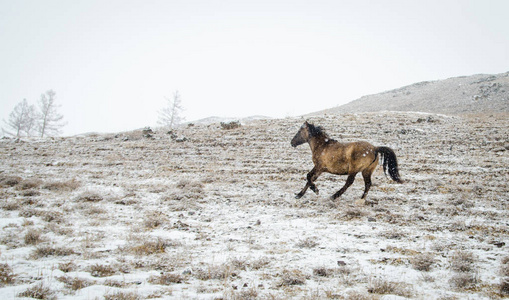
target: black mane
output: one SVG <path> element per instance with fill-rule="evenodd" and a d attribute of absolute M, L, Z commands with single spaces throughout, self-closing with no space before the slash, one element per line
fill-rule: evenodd
<path fill-rule="evenodd" d="M 310 130 L 310 135 L 313 137 L 317 137 L 321 136 L 327 139 L 330 139 L 324 128 L 320 126 L 315 126 L 312 124 L 308 124 L 309 132 Z"/>

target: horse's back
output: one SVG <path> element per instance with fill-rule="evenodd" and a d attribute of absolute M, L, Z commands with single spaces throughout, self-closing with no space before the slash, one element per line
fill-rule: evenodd
<path fill-rule="evenodd" d="M 352 174 L 362 172 L 367 169 L 373 169 L 377 166 L 376 153 L 376 147 L 369 143 L 364 141 L 356 141 L 358 142 L 344 143 L 335 143 L 328 145 L 327 156 L 324 160 L 326 162 L 328 171 L 335 174 L 341 175 Z"/>

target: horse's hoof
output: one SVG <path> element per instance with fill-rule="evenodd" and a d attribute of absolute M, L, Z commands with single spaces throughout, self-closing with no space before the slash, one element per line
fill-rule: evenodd
<path fill-rule="evenodd" d="M 300 194 L 296 194 L 295 197 L 295 199 L 298 199 L 302 198 L 303 195 Z"/>

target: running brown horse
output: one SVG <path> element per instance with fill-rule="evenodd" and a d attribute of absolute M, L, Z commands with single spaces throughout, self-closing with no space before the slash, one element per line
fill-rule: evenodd
<path fill-rule="evenodd" d="M 301 198 L 310 187 L 317 195 L 319 191 L 314 182 L 321 174 L 325 172 L 337 175 L 348 175 L 345 185 L 331 197 L 335 199 L 342 195 L 354 181 L 356 174 L 361 172 L 365 183 L 365 189 L 361 199 L 365 199 L 371 186 L 371 176 L 373 172 L 378 164 L 378 153 L 382 157 L 384 173 L 386 173 L 387 168 L 391 178 L 398 183 L 402 183 L 399 173 L 397 159 L 393 150 L 387 147 L 376 147 L 367 142 L 361 141 L 349 143 L 341 143 L 330 138 L 321 127 L 312 125 L 306 121 L 291 141 L 291 146 L 296 147 L 307 142 L 310 145 L 314 167 L 307 175 L 307 182 L 303 189 L 296 196 L 297 199 Z"/>

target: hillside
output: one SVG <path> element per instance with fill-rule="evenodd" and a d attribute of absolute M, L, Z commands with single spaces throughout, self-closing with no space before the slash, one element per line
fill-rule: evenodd
<path fill-rule="evenodd" d="M 451 78 L 443 80 L 422 82 L 377 94 L 365 96 L 344 105 L 310 114 L 312 115 L 383 111 L 415 111 L 432 113 L 449 114 L 489 113 L 500 112 L 509 112 L 509 72 L 496 75 L 476 75 Z"/>
<path fill-rule="evenodd" d="M 293 196 L 304 186 L 306 174 L 312 167 L 309 146 L 292 148 L 289 142 L 302 123 L 300 118 L 255 121 L 234 130 L 222 130 L 219 124 L 189 126 L 170 136 L 163 131 L 147 134 L 140 131 L 115 134 L 43 139 L 0 139 L 0 298 L 33 297 L 48 299 L 168 299 L 379 299 L 386 294 L 423 299 L 497 299 L 509 292 L 509 208 L 508 204 L 509 126 L 507 118 L 464 118 L 416 113 L 389 113 L 385 112 L 311 118 L 315 124 L 324 126 L 332 137 L 345 141 L 363 140 L 393 148 L 398 156 L 404 184 L 396 184 L 384 176 L 380 167 L 375 173 L 370 194 L 371 206 L 360 206 L 354 203 L 362 195 L 363 185 L 361 175 L 337 202 L 328 198 L 344 184 L 345 177 L 322 175 L 317 182 L 321 195 L 310 192 L 298 201 Z"/>

